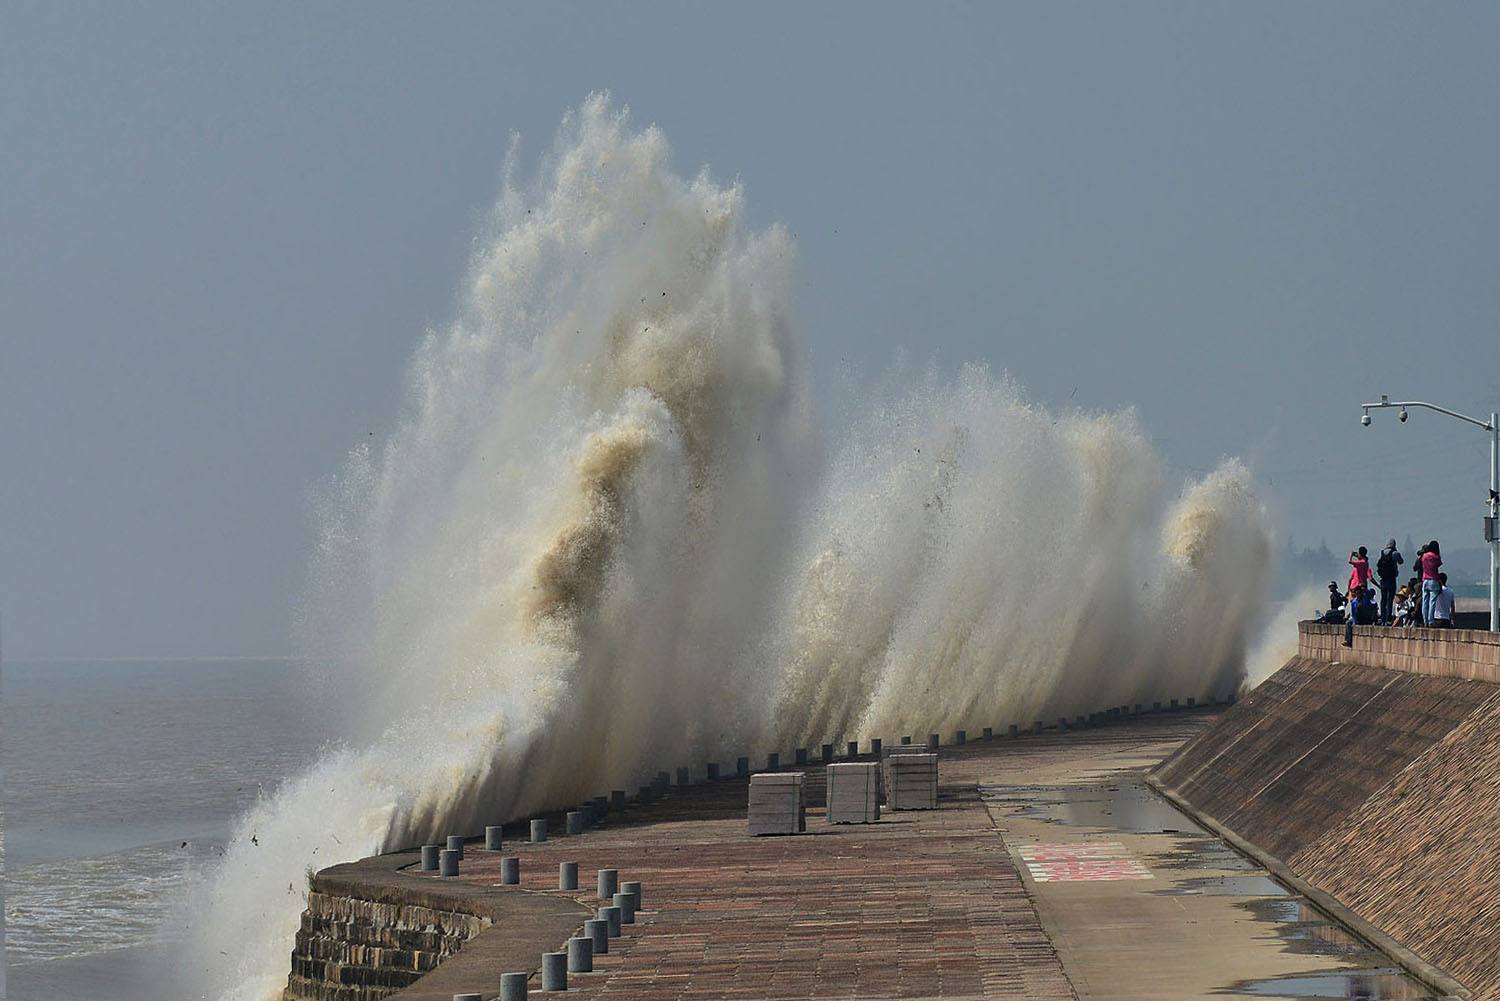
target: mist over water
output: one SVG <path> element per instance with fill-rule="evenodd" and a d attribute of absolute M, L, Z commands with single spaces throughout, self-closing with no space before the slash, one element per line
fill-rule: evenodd
<path fill-rule="evenodd" d="M 259 1001 L 282 989 L 310 870 L 642 783 L 661 768 L 831 740 L 1020 722 L 1156 698 L 1227 692 L 1238 682 L 1267 572 L 1267 531 L 1246 470 L 1232 461 L 1200 482 L 1173 485 L 1133 415 L 1051 414 L 1027 402 L 1020 388 L 975 366 L 953 379 L 899 373 L 861 393 L 853 414 L 831 429 L 816 414 L 791 308 L 795 248 L 783 229 L 749 230 L 740 188 L 673 172 L 665 139 L 594 96 L 567 119 L 532 179 L 512 162 L 451 327 L 425 335 L 410 366 L 405 416 L 379 449 L 359 449 L 324 492 L 323 528 L 302 628 L 319 683 L 341 694 L 343 745 L 247 812 L 221 865 L 204 879 L 193 905 L 198 933 L 183 963 L 191 996 Z"/>

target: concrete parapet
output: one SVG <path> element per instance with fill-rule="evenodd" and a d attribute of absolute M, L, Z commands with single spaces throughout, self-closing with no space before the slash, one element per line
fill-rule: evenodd
<path fill-rule="evenodd" d="M 1353 647 L 1343 647 L 1346 626 L 1304 622 L 1299 625 L 1299 655 L 1323 661 L 1362 665 L 1407 673 L 1500 684 L 1500 635 L 1481 630 L 1439 629 L 1356 626 L 1353 631 Z"/>

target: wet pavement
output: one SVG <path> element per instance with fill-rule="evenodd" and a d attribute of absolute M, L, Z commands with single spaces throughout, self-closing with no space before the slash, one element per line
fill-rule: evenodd
<path fill-rule="evenodd" d="M 980 791 L 1018 860 L 1045 927 L 1054 939 L 1080 998 L 1203 997 L 1432 1000 L 1438 996 L 1270 876 L 1268 872 L 1189 819 L 1145 784 L 1136 768 L 1125 767 L 1100 782 L 1099 762 L 1075 763 L 1050 784 L 981 784 Z M 1159 940 L 1163 945 L 1143 971 L 1126 954 L 1128 940 Z M 1080 921 L 1114 929 L 1103 937 L 1068 925 Z M 1165 911 L 1149 898 L 1181 905 L 1177 911 Z M 1166 921 L 1148 919 L 1152 911 L 1169 915 Z M 1219 929 L 1211 935 L 1194 934 L 1203 927 Z"/>

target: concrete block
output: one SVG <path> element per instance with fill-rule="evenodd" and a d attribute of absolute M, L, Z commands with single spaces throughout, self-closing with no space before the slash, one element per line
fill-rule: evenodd
<path fill-rule="evenodd" d="M 991 727 L 985 727 L 982 731 L 982 739 L 989 740 L 993 738 L 993 731 Z"/>
<path fill-rule="evenodd" d="M 457 858 L 461 860 L 464 856 L 464 837 L 456 835 L 451 835 L 446 837 L 446 850 L 457 852 Z"/>
<path fill-rule="evenodd" d="M 566 813 L 565 822 L 565 833 L 568 835 L 578 835 L 583 833 L 585 829 L 585 821 L 584 814 L 580 811 L 570 811 Z"/>
<path fill-rule="evenodd" d="M 955 737 L 955 744 L 962 747 L 966 742 L 967 734 L 965 730 L 957 730 Z"/>
<path fill-rule="evenodd" d="M 753 835 L 793 834 L 805 831 L 805 803 L 803 793 L 803 772 L 761 773 L 752 776 L 749 786 L 749 799 L 747 816 L 749 833 Z"/>
<path fill-rule="evenodd" d="M 685 767 L 679 767 L 676 772 L 677 778 L 677 785 L 682 788 L 691 784 L 690 769 Z"/>
<path fill-rule="evenodd" d="M 461 993 L 452 995 L 453 1001 L 482 1001 L 482 995 L 479 993 Z"/>
<path fill-rule="evenodd" d="M 795 764 L 802 767 L 808 763 L 808 752 L 807 748 L 797 748 L 795 751 Z"/>
<path fill-rule="evenodd" d="M 547 992 L 561 992 L 567 990 L 567 952 L 562 952 L 542 953 L 542 991 Z"/>
<path fill-rule="evenodd" d="M 439 874 L 443 877 L 456 877 L 459 873 L 459 865 L 460 857 L 459 853 L 451 849 L 444 849 L 439 854 Z"/>
<path fill-rule="evenodd" d="M 571 891 L 578 889 L 578 864 L 574 862 L 560 862 L 559 867 L 559 890 Z"/>
<path fill-rule="evenodd" d="M 1020 734 L 1020 728 L 1018 724 L 1009 724 L 1009 736 L 1012 738 L 1017 738 Z"/>
<path fill-rule="evenodd" d="M 873 738 L 871 741 L 871 745 L 872 753 L 878 757 L 881 753 L 882 749 L 882 738 Z"/>
<path fill-rule="evenodd" d="M 501 858 L 501 885 L 518 885 L 520 880 L 520 858 L 516 856 L 509 856 Z"/>
<path fill-rule="evenodd" d="M 878 762 L 851 762 L 829 765 L 826 770 L 827 788 L 827 816 L 829 824 L 860 823 L 872 823 L 879 820 L 880 779 L 880 766 Z"/>
<path fill-rule="evenodd" d="M 633 894 L 617 892 L 612 899 L 612 905 L 620 909 L 620 918 L 622 925 L 635 924 L 635 898 Z"/>
<path fill-rule="evenodd" d="M 493 851 L 501 851 L 503 846 L 503 829 L 499 826 L 488 826 L 485 828 L 486 850 Z"/>
<path fill-rule="evenodd" d="M 547 821 L 544 819 L 533 819 L 530 823 L 530 841 L 533 843 L 541 843 L 547 841 Z"/>
<path fill-rule="evenodd" d="M 439 867 L 439 854 L 442 849 L 439 845 L 434 844 L 421 846 L 421 871 L 437 871 Z"/>
<path fill-rule="evenodd" d="M 634 899 L 634 907 L 636 911 L 640 911 L 643 907 L 642 898 L 642 885 L 641 881 L 623 881 L 620 885 L 619 892 L 623 892 L 631 895 Z"/>
<path fill-rule="evenodd" d="M 936 753 L 891 755 L 885 760 L 887 795 L 891 808 L 897 810 L 937 808 L 938 758 Z"/>
<path fill-rule="evenodd" d="M 1044 731 L 1045 727 L 1043 721 L 1035 721 L 1033 725 L 1033 733 L 1040 736 Z"/>
<path fill-rule="evenodd" d="M 907 735 L 901 738 L 901 745 L 909 745 L 913 742 L 911 736 Z"/>
<path fill-rule="evenodd" d="M 766 767 L 768 771 L 776 771 L 779 767 L 779 752 L 772 752 L 767 755 L 767 762 Z"/>
<path fill-rule="evenodd" d="M 619 937 L 622 932 L 621 909 L 611 904 L 597 909 L 598 918 L 606 921 L 609 937 Z"/>
<path fill-rule="evenodd" d="M 614 893 L 618 891 L 618 870 L 614 868 L 602 868 L 597 871 L 597 894 L 601 900 L 611 901 Z"/>
<path fill-rule="evenodd" d="M 852 758 L 857 757 L 859 753 L 858 746 L 858 741 L 849 741 L 847 744 L 847 757 Z"/>
<path fill-rule="evenodd" d="M 933 733 L 929 735 L 928 742 L 928 747 L 935 750 L 940 746 L 939 734 Z"/>
<path fill-rule="evenodd" d="M 826 743 L 820 746 L 821 755 L 820 760 L 825 764 L 834 760 L 834 744 L 830 743 Z"/>
<path fill-rule="evenodd" d="M 1065 717 L 1060 717 L 1058 721 L 1058 729 L 1061 731 L 1066 731 L 1069 727 L 1069 720 Z"/>
<path fill-rule="evenodd" d="M 720 778 L 720 765 L 716 762 L 707 762 L 705 768 L 706 780 L 711 782 L 716 781 Z"/>
<path fill-rule="evenodd" d="M 736 777 L 746 777 L 749 773 L 749 758 L 746 756 L 739 756 L 736 761 Z"/>

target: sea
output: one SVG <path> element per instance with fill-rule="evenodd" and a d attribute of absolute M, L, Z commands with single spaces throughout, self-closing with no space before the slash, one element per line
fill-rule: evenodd
<path fill-rule="evenodd" d="M 3 983 L 10 1001 L 132 1001 L 149 997 L 162 1001 L 158 975 L 184 932 L 177 902 L 194 874 L 212 865 L 222 851 L 236 815 L 317 756 L 321 739 L 317 715 L 305 697 L 300 662 L 271 659 L 77 661 L 0 664 L 0 803 L 3 807 L 3 888 L 6 974 Z"/>

